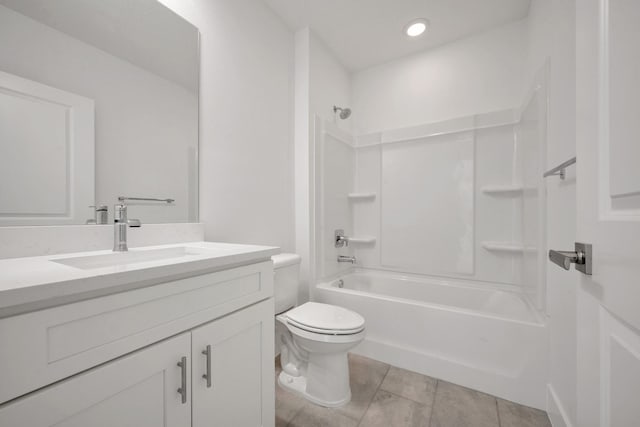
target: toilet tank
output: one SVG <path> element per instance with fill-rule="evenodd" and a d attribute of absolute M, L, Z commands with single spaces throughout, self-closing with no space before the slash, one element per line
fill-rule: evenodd
<path fill-rule="evenodd" d="M 296 254 L 283 253 L 272 257 L 274 265 L 274 282 L 275 314 L 281 313 L 297 305 L 297 301 L 299 282 L 299 276 L 301 257 Z"/>

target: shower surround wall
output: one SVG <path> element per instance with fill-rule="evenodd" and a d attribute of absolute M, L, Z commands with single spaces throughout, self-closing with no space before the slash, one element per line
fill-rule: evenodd
<path fill-rule="evenodd" d="M 316 279 L 330 277 L 350 266 L 336 264 L 337 250 L 330 245 L 335 227 L 345 229 L 347 235 L 377 239 L 373 244 L 353 244 L 346 252 L 356 255 L 359 267 L 467 280 L 477 284 L 509 288 L 525 292 L 536 307 L 544 308 L 543 227 L 544 190 L 539 172 L 546 141 L 546 68 L 536 73 L 525 71 L 531 66 L 528 56 L 530 23 L 525 19 L 434 49 L 354 73 L 352 77 L 353 137 L 346 132 L 338 133 L 333 123 L 322 123 L 322 117 L 316 117 L 316 179 L 321 183 L 316 183 Z M 372 193 L 370 198 L 348 198 L 347 193 Z M 330 194 L 319 185 L 330 180 Z M 330 150 L 342 152 L 332 159 Z M 352 174 L 343 170 L 351 162 Z M 322 215 L 332 219 L 324 222 Z"/>
<path fill-rule="evenodd" d="M 377 133 L 354 138 L 326 121 L 322 127 L 316 154 L 319 186 L 315 189 L 320 196 L 318 222 L 319 230 L 318 277 L 332 277 L 349 267 L 338 265 L 335 261 L 336 254 L 357 255 L 358 267 L 423 275 L 451 277 L 488 285 L 526 290 L 532 303 L 540 305 L 539 291 L 543 288 L 538 271 L 540 263 L 539 241 L 540 179 L 537 166 L 544 135 L 539 129 L 546 112 L 538 98 L 545 85 L 540 85 L 538 90 L 532 92 L 524 108 L 483 114 L 437 123 Z M 354 243 L 338 252 L 332 245 L 333 232 L 339 228 L 345 229 L 346 235 L 358 238 L 375 238 L 375 242 Z"/>
<path fill-rule="evenodd" d="M 491 127 L 475 129 L 475 122 L 484 118 L 473 117 L 437 124 L 381 133 L 358 138 L 357 157 L 357 191 L 377 193 L 378 197 L 369 203 L 356 203 L 353 212 L 356 235 L 379 236 L 379 243 L 374 246 L 358 248 L 359 267 L 383 269 L 401 272 L 454 277 L 501 283 L 516 283 L 519 273 L 512 253 L 489 251 L 482 248 L 482 242 L 512 242 L 518 240 L 517 203 L 513 197 L 494 197 L 481 191 L 484 186 L 513 184 L 515 148 L 513 117 L 497 114 Z"/>
<path fill-rule="evenodd" d="M 355 249 L 353 244 L 339 248 L 335 248 L 334 241 L 335 230 L 342 229 L 346 236 L 353 236 L 355 230 L 351 203 L 348 197 L 355 185 L 355 173 L 356 153 L 353 144 L 353 137 L 348 133 L 341 130 L 332 122 L 324 121 L 316 116 L 315 120 L 316 140 L 322 142 L 316 145 L 317 170 L 322 171 L 316 178 L 316 194 L 320 196 L 316 204 L 317 232 L 317 239 L 316 263 L 318 277 L 332 277 L 350 270 L 353 265 L 346 263 L 337 263 L 337 255 L 355 256 Z"/>

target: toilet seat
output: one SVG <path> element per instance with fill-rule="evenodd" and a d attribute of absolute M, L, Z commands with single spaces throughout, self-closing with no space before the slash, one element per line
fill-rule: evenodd
<path fill-rule="evenodd" d="M 364 330 L 364 327 L 356 329 L 348 330 L 331 330 L 327 329 L 315 328 L 305 325 L 302 325 L 288 319 L 287 323 L 292 326 L 305 331 L 317 334 L 328 335 L 351 335 L 356 334 Z"/>
<path fill-rule="evenodd" d="M 287 328 L 293 336 L 315 342 L 320 343 L 335 344 L 333 345 L 339 344 L 356 343 L 361 341 L 365 336 L 365 330 L 363 329 L 356 333 L 348 334 L 340 334 L 338 333 L 334 334 L 313 332 L 298 327 L 288 323 Z"/>
<path fill-rule="evenodd" d="M 309 302 L 290 310 L 284 314 L 288 324 L 294 327 L 308 332 L 325 335 L 351 335 L 360 333 L 364 330 L 365 320 L 359 314 L 345 308 L 332 305 L 313 302 Z"/>

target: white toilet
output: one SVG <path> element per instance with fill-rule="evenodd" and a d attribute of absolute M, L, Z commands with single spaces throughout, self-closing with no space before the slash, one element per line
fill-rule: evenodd
<path fill-rule="evenodd" d="M 295 254 L 282 254 L 272 257 L 275 272 L 274 287 L 277 334 L 277 345 L 281 351 L 282 372 L 279 376 L 279 384 L 285 388 L 303 396 L 310 401 L 326 407 L 336 407 L 348 403 L 351 398 L 347 352 L 361 342 L 365 335 L 365 321 L 363 317 L 354 312 L 338 306 L 309 302 L 296 307 L 299 282 L 299 267 L 301 258 Z"/>

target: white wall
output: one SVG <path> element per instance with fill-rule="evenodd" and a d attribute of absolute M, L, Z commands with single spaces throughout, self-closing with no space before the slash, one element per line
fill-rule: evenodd
<path fill-rule="evenodd" d="M 351 107 L 351 75 L 334 55 L 314 33 L 310 31 L 309 44 L 310 97 L 311 113 L 316 115 L 325 120 L 332 122 L 340 129 L 351 131 L 352 117 L 342 121 L 333 111 L 333 106 L 346 107 Z"/>
<path fill-rule="evenodd" d="M 118 196 L 169 197 L 177 199 L 173 206 L 133 206 L 129 213 L 131 217 L 138 218 L 144 223 L 194 221 L 197 200 L 189 200 L 190 164 L 194 161 L 197 139 L 197 96 L 176 84 L 2 6 L 0 6 L 0 70 L 95 100 L 96 118 L 95 139 L 96 203 L 110 205 L 110 214 Z M 93 217 L 92 211 L 87 207 L 87 219 Z"/>
<path fill-rule="evenodd" d="M 200 220 L 205 223 L 207 240 L 274 245 L 282 247 L 283 251 L 294 251 L 293 116 L 293 35 L 275 14 L 263 2 L 251 0 L 162 0 L 162 2 L 198 27 L 201 33 L 200 148 Z"/>
<path fill-rule="evenodd" d="M 552 43 L 554 35 L 553 8 L 557 0 L 533 0 L 531 4 L 528 17 L 525 21 L 526 29 L 526 37 L 527 55 L 524 73 L 529 81 L 537 71 L 551 55 Z"/>
<path fill-rule="evenodd" d="M 575 116 L 576 105 L 575 76 L 575 0 L 536 0 L 531 3 L 529 22 L 529 44 L 530 48 L 529 71 L 538 65 L 546 56 L 550 56 L 550 94 L 548 139 L 546 168 L 551 168 L 576 155 Z M 548 412 L 554 426 L 576 425 L 576 314 L 576 296 L 579 273 L 573 270 L 569 272 L 547 262 L 547 301 L 549 340 L 549 378 L 550 388 Z M 565 250 L 573 248 L 576 237 L 576 187 L 575 168 L 567 168 L 567 179 L 563 181 L 556 177 L 546 178 L 547 204 L 547 249 Z"/>
<path fill-rule="evenodd" d="M 349 267 L 351 265 L 337 263 L 338 254 L 350 255 L 349 247 L 338 251 L 331 242 L 336 229 L 344 229 L 346 234 L 350 235 L 353 229 L 351 216 L 348 209 L 347 194 L 353 186 L 355 161 L 353 150 L 338 138 L 322 134 L 320 129 L 311 129 L 312 146 L 321 145 L 316 148 L 316 153 L 321 153 L 322 160 L 316 159 L 316 164 L 323 172 L 316 175 L 316 179 L 321 179 L 322 195 L 322 205 L 316 207 L 322 210 L 317 220 L 322 220 L 321 228 L 316 236 L 321 240 L 316 247 L 324 249 L 318 255 L 316 266 L 316 276 L 336 273 Z M 314 128 L 328 122 L 330 127 L 338 131 L 333 134 L 349 138 L 348 133 L 342 134 L 338 130 L 350 131 L 353 119 L 341 120 L 333 111 L 333 105 L 345 108 L 351 106 L 351 75 L 334 55 L 312 31 L 309 36 L 310 106 L 311 122 Z M 321 199 L 316 197 L 316 202 Z"/>
<path fill-rule="evenodd" d="M 317 249 L 316 278 L 332 276 L 351 268 L 352 264 L 336 262 L 338 255 L 354 255 L 353 245 L 337 248 L 334 242 L 335 230 L 342 229 L 346 236 L 354 236 L 354 221 L 351 208 L 352 204 L 347 197 L 354 187 L 356 163 L 352 136 L 346 132 L 342 132 L 330 122 L 317 120 L 316 124 L 324 130 L 316 140 L 318 157 L 316 161 L 317 178 L 319 182 L 317 194 L 318 212 L 318 235 Z"/>
<path fill-rule="evenodd" d="M 523 20 L 434 49 L 364 70 L 353 75 L 354 132 L 358 135 L 392 129 L 401 128 L 515 107 L 520 104 L 523 84 L 523 72 L 526 56 L 526 26 Z"/>
<path fill-rule="evenodd" d="M 326 231 L 318 222 L 326 212 L 334 212 L 338 208 L 335 197 L 325 205 L 318 203 L 320 194 L 317 190 L 322 187 L 320 179 L 326 175 L 317 173 L 316 167 L 324 168 L 318 156 L 337 152 L 330 150 L 326 151 L 323 145 L 322 123 L 326 121 L 332 123 L 336 129 L 350 131 L 352 119 L 343 120 L 337 119 L 332 106 L 351 107 L 351 75 L 322 42 L 307 27 L 296 32 L 295 39 L 295 70 L 296 100 L 295 104 L 296 190 L 296 250 L 303 258 L 301 269 L 302 282 L 306 285 L 315 277 L 327 268 L 333 269 L 337 268 L 337 251 L 333 250 L 325 252 L 317 248 L 326 248 Z M 325 225 L 330 228 L 341 222 L 339 216 L 331 215 L 332 220 Z M 344 189 L 344 201 L 351 183 L 334 186 Z M 350 216 L 342 221 L 344 229 L 350 229 Z M 334 165 L 339 159 L 330 157 L 326 165 Z M 304 292 L 300 295 L 302 301 L 307 298 L 308 294 Z M 348 172 L 353 177 L 352 167 Z"/>
<path fill-rule="evenodd" d="M 315 155 L 312 145 L 313 137 L 314 121 L 310 111 L 310 29 L 304 29 L 295 33 L 294 74 L 295 95 L 294 110 L 294 129 L 295 175 L 294 179 L 295 191 L 295 251 L 302 257 L 300 269 L 301 286 L 299 290 L 299 302 L 309 299 L 309 286 L 310 278 L 315 276 L 313 259 L 315 259 L 315 231 L 314 227 L 316 215 L 315 186 L 315 171 L 314 167 Z"/>

